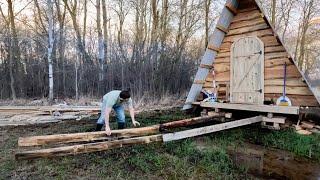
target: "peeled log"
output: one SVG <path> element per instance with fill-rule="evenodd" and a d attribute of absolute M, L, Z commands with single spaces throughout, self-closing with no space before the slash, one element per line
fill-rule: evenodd
<path fill-rule="evenodd" d="M 68 146 L 38 150 L 36 150 L 21 152 L 15 154 L 15 158 L 18 160 L 27 159 L 31 159 L 45 157 L 54 157 L 59 156 L 72 155 L 84 153 L 95 152 L 104 151 L 110 149 L 139 144 L 149 144 L 147 143 L 162 141 L 162 135 L 153 135 L 151 136 L 146 136 L 126 139 L 111 141 L 84 144 Z"/>
<path fill-rule="evenodd" d="M 123 137 L 142 136 L 144 135 L 157 133 L 159 128 L 159 125 L 154 125 L 156 126 L 151 126 L 147 127 L 137 128 L 118 130 L 113 130 L 112 132 L 112 136 L 107 136 L 105 132 L 103 131 L 93 132 L 79 133 L 65 134 L 45 135 L 41 136 L 21 137 L 19 138 L 18 143 L 19 146 L 37 146 L 42 145 L 57 144 L 61 144 L 77 142 L 90 142 L 100 140 L 109 140 L 113 138 L 111 137 Z"/>
<path fill-rule="evenodd" d="M 146 127 L 126 129 L 120 130 L 113 130 L 111 136 L 107 136 L 104 131 L 95 132 L 77 133 L 69 134 L 65 134 L 47 135 L 41 136 L 23 137 L 19 138 L 18 143 L 19 146 L 34 146 L 54 144 L 62 144 L 80 142 L 91 142 L 101 140 L 111 140 L 115 137 L 127 137 L 142 136 L 146 135 L 155 134 L 159 132 L 160 128 L 169 129 L 188 126 L 201 123 L 207 122 L 211 120 L 217 116 L 208 116 L 204 117 L 199 117 L 193 118 L 177 121 L 170 122 L 159 125 L 155 125 Z"/>

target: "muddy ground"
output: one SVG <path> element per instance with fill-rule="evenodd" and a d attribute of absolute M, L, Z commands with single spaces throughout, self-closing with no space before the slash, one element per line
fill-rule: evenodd
<path fill-rule="evenodd" d="M 275 132 L 264 130 L 256 125 L 231 130 L 200 137 L 165 144 L 159 143 L 147 145 L 139 145 L 102 152 L 47 159 L 28 160 L 16 161 L 13 153 L 24 150 L 17 147 L 17 141 L 19 137 L 38 135 L 81 132 L 93 131 L 95 124 L 95 118 L 78 121 L 66 121 L 55 123 L 36 125 L 0 128 L 0 179 L 117 179 L 241 179 L 314 179 L 320 178 L 320 136 L 316 135 L 305 137 L 295 134 L 290 130 Z M 181 113 L 176 109 L 164 112 L 142 113 L 136 118 L 145 126 L 175 120 L 183 119 L 192 116 Z M 110 125 L 115 127 L 115 122 Z"/>

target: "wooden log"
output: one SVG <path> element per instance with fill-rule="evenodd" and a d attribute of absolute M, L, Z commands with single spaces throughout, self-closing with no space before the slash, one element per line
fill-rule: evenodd
<path fill-rule="evenodd" d="M 278 59 L 273 59 L 265 60 L 265 67 L 268 68 L 279 66 L 283 66 L 286 62 L 287 65 L 293 65 L 293 62 L 288 58 L 276 58 Z"/>
<path fill-rule="evenodd" d="M 269 68 L 265 68 L 265 80 L 268 79 L 276 79 L 283 78 L 284 67 L 282 66 L 277 66 L 275 67 Z M 287 78 L 301 78 L 301 74 L 300 73 L 295 65 L 290 65 L 288 66 L 287 67 Z"/>
<path fill-rule="evenodd" d="M 230 63 L 222 63 L 220 64 L 214 64 L 214 72 L 217 73 L 225 72 L 230 71 Z"/>
<path fill-rule="evenodd" d="M 243 21 L 247 21 L 261 17 L 262 17 L 262 15 L 260 11 L 258 10 L 254 10 L 254 11 L 242 13 L 237 14 L 232 21 L 232 23 L 240 22 Z"/>
<path fill-rule="evenodd" d="M 265 59 L 267 60 L 279 58 L 289 58 L 289 54 L 286 52 L 278 52 L 274 53 L 265 53 Z"/>
<path fill-rule="evenodd" d="M 281 45 L 280 46 L 276 46 L 266 47 L 265 49 L 265 53 L 278 52 L 286 52 L 285 48 Z"/>
<path fill-rule="evenodd" d="M 228 29 L 232 30 L 245 27 L 257 25 L 262 24 L 266 24 L 265 20 L 263 18 L 259 17 L 259 18 L 253 20 L 240 22 L 236 23 L 231 23 L 230 28 Z"/>
<path fill-rule="evenodd" d="M 309 96 L 313 95 L 309 88 L 307 87 L 287 87 L 286 90 L 286 94 L 291 95 L 311 95 Z M 283 92 L 283 87 L 281 86 L 265 86 L 264 91 L 266 93 L 270 93 L 268 94 L 274 93 L 279 94 Z"/>
<path fill-rule="evenodd" d="M 307 84 L 301 80 L 303 79 L 301 78 L 291 78 L 286 80 L 286 86 L 291 87 L 307 87 Z M 265 79 L 265 84 L 263 85 L 268 86 L 283 86 L 283 79 L 267 79 L 266 81 Z"/>
<path fill-rule="evenodd" d="M 284 67 L 282 66 L 277 66 L 275 67 L 269 68 L 265 68 L 265 76 L 264 78 L 265 80 L 270 79 L 279 79 L 283 78 Z M 291 66 L 287 66 L 287 78 L 300 78 L 302 77 L 300 73 L 295 65 L 289 65 Z M 215 80 L 218 81 L 230 81 L 230 72 L 228 71 L 226 72 L 216 73 L 215 76 Z"/>
<path fill-rule="evenodd" d="M 289 95 L 302 95 L 311 96 L 312 94 L 308 87 L 287 87 L 286 89 L 286 93 Z M 264 91 L 265 89 L 265 93 L 270 94 L 272 93 L 279 94 L 283 92 L 283 86 L 265 86 Z M 228 89 L 225 87 L 220 87 L 218 90 L 219 94 L 220 92 L 224 92 Z M 205 87 L 207 87 L 208 88 L 213 87 L 209 85 Z"/>
<path fill-rule="evenodd" d="M 248 36 L 256 36 L 260 38 L 269 36 L 269 37 L 273 36 L 274 39 L 276 40 L 276 39 L 273 35 L 274 35 L 274 31 L 273 33 L 272 29 L 268 28 L 268 29 L 253 31 L 255 32 L 250 32 L 239 35 L 231 35 L 227 34 L 223 42 L 223 43 L 230 42 L 234 42 L 235 40 L 241 38 L 239 37 Z"/>
<path fill-rule="evenodd" d="M 182 120 L 176 121 L 164 123 L 160 125 L 160 128 L 163 129 L 171 129 L 181 127 L 185 127 L 197 124 L 205 123 L 211 121 L 213 118 L 220 117 L 219 115 L 211 115 L 209 116 L 198 117 Z"/>
<path fill-rule="evenodd" d="M 214 64 L 215 66 L 215 64 L 226 63 L 230 63 L 230 57 L 221 57 L 223 58 L 219 58 L 215 59 Z"/>
<path fill-rule="evenodd" d="M 273 46 L 277 46 L 281 45 L 278 41 L 275 36 L 266 36 L 259 38 L 264 42 L 265 46 L 266 47 Z"/>
<path fill-rule="evenodd" d="M 216 60 L 218 61 L 213 64 L 215 73 L 220 73 L 230 71 L 230 65 L 229 58 L 223 58 L 223 57 Z M 263 63 L 265 64 L 264 67 L 267 68 L 278 68 L 282 66 L 282 68 L 285 63 L 289 66 L 294 64 L 292 62 L 291 60 L 287 58 L 282 58 L 284 59 L 277 59 L 267 60 Z"/>
<path fill-rule="evenodd" d="M 226 5 L 225 5 L 227 9 L 235 15 L 237 14 L 237 8 L 232 5 L 232 3 L 226 3 Z"/>
<path fill-rule="evenodd" d="M 257 36 L 264 42 L 264 45 L 266 49 L 266 53 L 277 52 L 284 52 L 283 50 L 284 48 L 276 39 L 274 36 L 266 35 L 268 36 L 261 37 Z M 241 37 L 243 37 L 243 35 L 239 36 L 235 36 L 227 37 L 225 38 L 223 43 L 220 48 L 220 53 L 230 52 L 231 46 L 233 42 L 237 39 Z M 253 32 L 255 33 L 247 34 L 250 35 L 255 35 L 257 31 Z M 216 63 L 216 60 L 215 61 Z"/>
<path fill-rule="evenodd" d="M 217 29 L 225 33 L 226 35 L 228 33 L 228 29 L 224 27 L 223 26 L 218 24 L 216 27 Z"/>
<path fill-rule="evenodd" d="M 222 52 L 218 53 L 217 57 L 215 58 L 223 58 L 227 57 L 230 58 L 230 51 L 228 52 Z"/>
<path fill-rule="evenodd" d="M 271 53 L 280 52 L 284 52 L 286 51 L 284 47 L 282 46 L 271 46 L 269 47 L 265 47 L 265 53 Z M 225 48 L 221 50 L 217 56 L 217 58 L 222 56 L 220 54 L 226 53 L 230 53 L 231 47 L 231 45 L 229 48 Z M 227 55 L 230 56 L 230 55 L 231 54 Z"/>
<path fill-rule="evenodd" d="M 208 47 L 208 49 L 214 51 L 219 52 L 220 49 L 217 47 L 213 45 L 209 44 Z"/>
<path fill-rule="evenodd" d="M 179 127 L 189 126 L 192 125 L 210 121 L 215 116 L 207 116 L 205 117 L 200 117 L 192 118 L 176 121 L 166 123 L 162 124 L 145 127 L 119 130 L 112 130 L 111 136 L 107 136 L 104 131 L 80 133 L 64 134 L 46 135 L 40 136 L 24 137 L 20 137 L 18 141 L 18 146 L 34 146 L 54 144 L 60 144 L 80 142 L 90 142 L 100 140 L 109 140 L 113 137 L 128 137 L 141 136 L 158 133 L 160 129 L 160 127 L 168 129 Z"/>
<path fill-rule="evenodd" d="M 20 137 L 18 141 L 18 146 L 36 146 L 43 145 L 56 144 L 60 144 L 78 142 L 90 142 L 100 140 L 109 140 L 113 137 L 124 137 L 141 136 L 149 134 L 153 134 L 159 132 L 159 125 L 156 125 L 152 126 L 144 127 L 140 128 L 136 128 L 119 130 L 112 130 L 112 136 L 107 136 L 105 132 L 104 131 L 92 132 L 81 133 L 63 134 L 48 135 L 38 136 L 24 137 Z"/>
<path fill-rule="evenodd" d="M 216 132 L 227 129 L 235 128 L 236 127 L 243 126 L 255 123 L 260 122 L 262 121 L 262 117 L 258 116 L 256 117 L 250 118 L 226 123 L 209 126 L 200 128 L 197 128 L 189 130 L 172 133 L 166 134 L 163 135 L 163 141 L 166 142 L 184 139 L 186 138 L 198 136 L 211 133 Z"/>
<path fill-rule="evenodd" d="M 15 158 L 18 160 L 26 159 L 43 158 L 53 157 L 60 156 L 72 155 L 84 153 L 103 151 L 110 149 L 116 148 L 133 145 L 140 144 L 147 144 L 149 143 L 162 141 L 162 135 L 153 135 L 151 136 L 146 136 L 119 140 L 103 142 L 92 143 L 76 145 L 53 148 L 29 151 L 19 152 L 15 154 Z"/>
<path fill-rule="evenodd" d="M 251 8 L 242 9 L 238 9 L 238 13 L 251 12 L 258 9 L 256 8 L 258 7 L 249 7 Z"/>
<path fill-rule="evenodd" d="M 256 25 L 253 26 L 245 27 L 237 29 L 229 30 L 228 35 L 237 35 L 247 33 L 253 32 L 255 31 L 268 29 L 270 27 L 265 23 Z"/>

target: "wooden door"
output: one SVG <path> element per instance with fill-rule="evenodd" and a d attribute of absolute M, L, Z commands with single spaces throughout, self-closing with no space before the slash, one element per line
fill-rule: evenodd
<path fill-rule="evenodd" d="M 231 48 L 231 62 L 230 69 L 231 74 L 230 77 L 230 99 L 231 103 L 259 104 L 263 104 L 264 98 L 264 44 L 259 38 L 255 37 L 245 37 L 241 38 L 234 42 Z"/>

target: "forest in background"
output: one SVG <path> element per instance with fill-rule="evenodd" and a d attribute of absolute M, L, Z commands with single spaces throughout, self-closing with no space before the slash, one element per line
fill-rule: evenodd
<path fill-rule="evenodd" d="M 33 98 L 50 98 L 48 99 L 78 98 L 82 96 L 100 97 L 109 90 L 130 88 L 135 98 L 141 98 L 145 96 L 156 98 L 169 94 L 185 97 L 191 85 L 197 67 L 205 50 L 208 38 L 215 27 L 215 23 L 221 12 L 225 0 L 100 0 L 0 0 L 0 99 Z M 272 0 L 260 1 L 268 16 L 275 25 L 277 31 L 291 52 L 296 58 L 301 69 L 308 72 L 315 71 L 317 76 L 316 60 L 319 60 L 319 46 L 320 20 L 319 16 L 320 4 L 319 0 Z"/>

